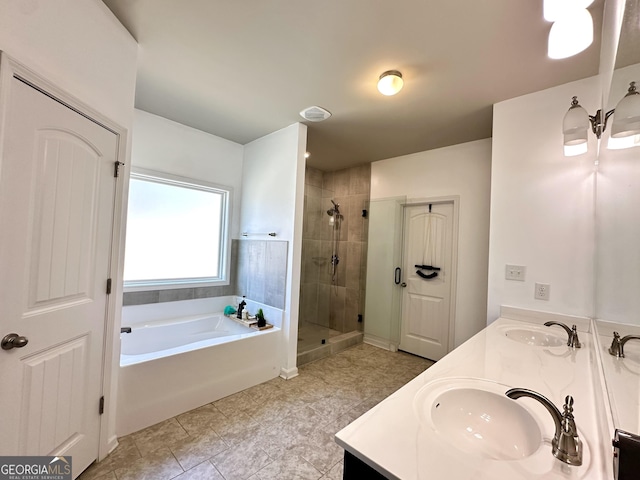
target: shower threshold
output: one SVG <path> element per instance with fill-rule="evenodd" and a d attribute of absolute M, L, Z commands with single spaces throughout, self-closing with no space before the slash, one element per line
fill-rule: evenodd
<path fill-rule="evenodd" d="M 297 358 L 297 366 L 300 366 L 322 358 L 328 357 L 355 345 L 359 344 L 363 342 L 363 332 L 357 331 L 353 331 L 329 337 L 328 343 L 325 344 L 304 352 L 298 353 Z"/>

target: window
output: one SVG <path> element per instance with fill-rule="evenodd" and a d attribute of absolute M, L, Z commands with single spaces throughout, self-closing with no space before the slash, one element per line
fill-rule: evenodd
<path fill-rule="evenodd" d="M 183 287 L 201 285 L 228 284 L 228 271 L 227 267 L 229 200 L 231 189 L 198 181 L 157 172 L 135 170 L 131 175 L 128 208 L 124 277 L 124 286 L 128 291 Z"/>

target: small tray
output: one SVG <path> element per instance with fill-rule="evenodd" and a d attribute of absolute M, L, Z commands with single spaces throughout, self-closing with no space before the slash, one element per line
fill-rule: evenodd
<path fill-rule="evenodd" d="M 268 329 L 273 328 L 273 325 L 268 323 L 266 323 L 266 325 L 262 327 L 258 327 L 256 322 L 256 324 L 252 325 L 251 324 L 251 328 L 253 328 L 257 330 L 264 330 Z"/>

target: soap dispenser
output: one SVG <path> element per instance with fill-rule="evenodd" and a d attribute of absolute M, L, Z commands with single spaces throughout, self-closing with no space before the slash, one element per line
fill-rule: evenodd
<path fill-rule="evenodd" d="M 243 296 L 243 298 L 239 305 L 238 304 L 237 314 L 237 318 L 242 320 L 243 317 L 242 312 L 246 305 L 245 296 Z"/>

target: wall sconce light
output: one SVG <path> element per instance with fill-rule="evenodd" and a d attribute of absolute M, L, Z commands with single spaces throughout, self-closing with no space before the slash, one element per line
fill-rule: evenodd
<path fill-rule="evenodd" d="M 616 138 L 622 138 L 640 134 L 640 94 L 636 88 L 636 82 L 630 82 L 627 94 L 622 98 L 615 108 L 615 113 L 612 126 L 611 137 Z"/>
<path fill-rule="evenodd" d="M 640 93 L 636 90 L 635 82 L 631 82 L 627 93 L 614 109 L 607 112 L 603 115 L 602 110 L 598 110 L 595 115 L 588 115 L 587 111 L 580 105 L 575 95 L 572 99 L 571 105 L 563 120 L 564 152 L 565 156 L 576 156 L 587 152 L 587 131 L 590 125 L 593 132 L 599 140 L 605 130 L 609 117 L 614 116 L 611 135 L 611 139 L 624 139 L 635 136 L 640 135 Z M 637 145 L 638 141 L 619 141 L 611 148 L 626 148 Z"/>
<path fill-rule="evenodd" d="M 391 96 L 397 94 L 403 87 L 403 81 L 401 72 L 394 70 L 386 71 L 380 75 L 377 87 L 380 93 L 386 96 Z"/>

